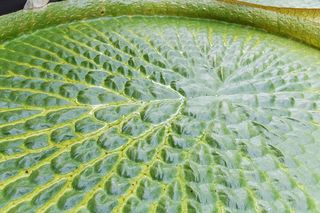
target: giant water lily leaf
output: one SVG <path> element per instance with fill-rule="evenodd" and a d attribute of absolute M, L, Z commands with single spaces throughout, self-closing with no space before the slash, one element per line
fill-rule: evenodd
<path fill-rule="evenodd" d="M 296 19 L 295 24 L 291 25 L 291 28 L 285 29 L 291 32 L 295 32 L 289 35 L 295 37 L 299 37 L 297 32 L 301 30 L 296 31 L 295 27 L 296 28 L 304 27 L 309 24 L 300 23 L 302 19 L 308 22 L 316 22 L 318 26 L 320 22 L 320 3 L 317 1 L 276 1 L 254 0 L 220 0 L 223 2 L 233 4 L 239 6 L 241 5 L 247 7 L 259 8 L 263 10 L 267 10 L 275 12 L 278 14 L 285 14 L 285 16 L 290 17 Z M 283 23 L 278 26 L 280 29 L 284 27 Z M 282 20 L 278 20 L 277 22 L 282 22 Z M 284 18 L 286 22 L 287 18 Z M 283 33 L 286 34 L 288 33 Z"/>
<path fill-rule="evenodd" d="M 123 16 L 94 18 L 97 10 L 100 16 L 117 13 L 132 15 L 131 9 L 137 4 L 118 5 L 118 13 L 107 9 L 111 4 L 75 4 L 74 20 L 79 20 L 78 13 L 86 9 L 95 12 L 84 14 L 85 20 L 63 23 L 61 11 L 67 3 L 57 3 L 39 12 L 25 12 L 34 15 L 34 20 L 51 11 L 55 22 L 48 28 L 37 22 L 23 35 L 10 31 L 3 33 L 0 53 L 0 212 L 235 212 L 317 212 L 320 207 L 320 189 L 319 178 L 320 120 L 319 107 L 320 53 L 318 49 L 246 26 L 214 20 L 192 18 L 193 11 L 200 14 L 203 8 L 217 12 L 224 4 L 224 11 L 233 11 L 234 5 L 203 1 L 201 6 L 184 11 L 186 17 L 158 16 Z M 238 6 L 239 15 L 248 10 L 268 14 L 272 12 Z M 0 20 L 8 24 L 20 19 L 16 14 Z M 315 46 L 320 41 L 303 40 Z M 164 2 L 152 3 L 162 9 Z M 312 39 L 315 35 L 307 32 L 305 36 Z M 276 14 L 279 18 L 283 17 L 295 22 L 282 14 Z M 231 21 L 225 14 L 219 18 Z M 146 0 L 144 9 L 150 8 Z M 155 9 L 154 14 L 164 14 Z M 310 24 L 304 27 L 317 27 Z"/>

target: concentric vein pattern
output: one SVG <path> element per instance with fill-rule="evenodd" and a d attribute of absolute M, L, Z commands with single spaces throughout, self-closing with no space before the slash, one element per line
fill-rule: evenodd
<path fill-rule="evenodd" d="M 320 207 L 320 159 L 319 96 L 320 82 L 319 53 L 315 50 L 285 39 L 240 26 L 211 21 L 171 18 L 124 17 L 78 22 L 41 30 L 15 39 L 3 44 L 0 53 L 0 212 L 238 212 L 316 212 Z"/>

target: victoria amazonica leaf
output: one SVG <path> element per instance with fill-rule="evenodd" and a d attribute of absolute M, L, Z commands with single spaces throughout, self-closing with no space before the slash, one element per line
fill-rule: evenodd
<path fill-rule="evenodd" d="M 0 212 L 317 212 L 320 207 L 319 165 L 320 135 L 319 121 L 320 55 L 319 51 L 300 43 L 251 28 L 219 21 L 186 18 L 123 16 L 79 21 L 37 30 L 4 42 L 0 51 Z"/>

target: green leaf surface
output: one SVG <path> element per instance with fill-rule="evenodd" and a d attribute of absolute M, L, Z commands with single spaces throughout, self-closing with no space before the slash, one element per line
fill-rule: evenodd
<path fill-rule="evenodd" d="M 212 20 L 170 17 L 124 16 L 79 21 L 41 29 L 2 43 L 0 50 L 0 212 L 317 212 L 320 207 L 319 160 L 320 127 L 319 104 L 320 54 L 318 50 L 297 42 L 248 27 Z"/>

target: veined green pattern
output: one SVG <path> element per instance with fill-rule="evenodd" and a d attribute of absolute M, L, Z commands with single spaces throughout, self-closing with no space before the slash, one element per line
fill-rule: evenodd
<path fill-rule="evenodd" d="M 241 26 L 219 22 L 194 19 L 149 17 L 124 17 L 120 18 L 104 18 L 62 25 L 37 31 L 4 43 L 0 54 L 0 212 L 110 212 L 187 212 L 294 212 L 317 211 L 320 207 L 319 170 L 319 99 L 319 52 L 301 44 Z"/>

